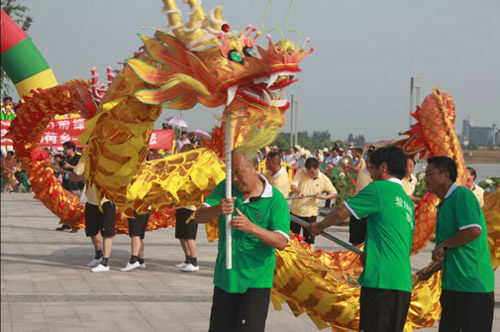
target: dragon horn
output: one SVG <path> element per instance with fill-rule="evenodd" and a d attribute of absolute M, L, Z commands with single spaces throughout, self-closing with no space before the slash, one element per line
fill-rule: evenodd
<path fill-rule="evenodd" d="M 175 36 L 182 40 L 185 34 L 184 31 L 184 25 L 182 21 L 181 14 L 180 10 L 176 6 L 175 0 L 163 0 L 164 8 L 163 13 L 167 16 L 169 23 L 169 28 L 174 32 Z"/>
<path fill-rule="evenodd" d="M 186 3 L 190 6 L 191 10 L 189 22 L 185 28 L 185 31 L 189 33 L 195 35 L 199 29 L 200 32 L 201 30 L 201 22 L 203 22 L 205 18 L 205 14 L 203 9 L 201 6 L 201 1 L 197 0 L 187 0 Z"/>
<path fill-rule="evenodd" d="M 176 5 L 175 0 L 163 0 L 164 6 L 164 12 L 168 17 L 170 25 L 169 27 L 178 38 L 184 42 L 189 50 L 194 51 L 203 51 L 209 49 L 218 45 L 216 35 L 212 32 L 207 34 L 207 30 L 201 25 L 205 23 L 205 13 L 201 5 L 201 0 L 184 0 L 190 6 L 191 10 L 189 22 L 185 25 L 183 24 L 180 11 Z M 221 16 L 221 11 L 217 9 L 214 17 Z M 217 18 L 214 22 L 217 23 Z"/>
<path fill-rule="evenodd" d="M 207 17 L 204 22 L 204 27 L 206 30 L 214 35 L 218 35 L 221 31 L 221 28 L 224 23 L 222 16 L 222 9 L 221 7 L 217 7 L 213 9 L 212 9 Z"/>

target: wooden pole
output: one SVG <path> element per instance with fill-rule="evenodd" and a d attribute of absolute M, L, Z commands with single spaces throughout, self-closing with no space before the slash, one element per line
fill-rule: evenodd
<path fill-rule="evenodd" d="M 333 242 L 334 242 L 351 251 L 359 255 L 363 254 L 362 253 L 362 251 L 348 243 L 347 243 L 340 239 L 330 234 L 323 232 L 319 234 L 328 239 Z M 291 215 L 291 220 L 296 223 L 304 227 L 305 227 L 309 224 L 308 223 L 301 219 L 295 216 Z"/>
<path fill-rule="evenodd" d="M 229 112 L 226 114 L 225 125 L 226 133 L 225 138 L 226 144 L 225 148 L 226 162 L 226 173 L 225 192 L 226 198 L 232 198 L 232 178 L 231 174 L 232 164 L 232 157 L 231 153 L 232 149 L 232 125 L 231 116 Z M 230 225 L 231 218 L 231 214 L 227 214 L 225 222 L 225 230 L 226 234 L 225 236 L 226 258 L 226 269 L 228 270 L 232 269 L 232 228 Z"/>

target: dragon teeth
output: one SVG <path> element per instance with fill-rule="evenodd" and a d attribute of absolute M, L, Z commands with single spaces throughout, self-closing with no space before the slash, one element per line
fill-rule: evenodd
<path fill-rule="evenodd" d="M 267 86 L 268 88 L 272 86 L 279 76 L 280 74 L 280 72 L 276 72 L 269 75 L 269 80 Z"/>
<path fill-rule="evenodd" d="M 238 90 L 238 85 L 234 85 L 236 86 L 232 86 L 227 89 L 227 99 L 226 106 L 228 106 L 233 100 L 236 94 L 237 88 Z"/>

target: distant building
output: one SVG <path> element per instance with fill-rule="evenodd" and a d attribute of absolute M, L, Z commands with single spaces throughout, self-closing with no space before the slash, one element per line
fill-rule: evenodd
<path fill-rule="evenodd" d="M 463 120 L 463 125 L 461 138 L 460 142 L 466 146 L 472 145 L 477 147 L 481 146 L 498 145 L 500 142 L 500 136 L 497 128 L 495 123 L 490 127 L 484 127 L 474 126 L 469 115 L 467 118 Z"/>

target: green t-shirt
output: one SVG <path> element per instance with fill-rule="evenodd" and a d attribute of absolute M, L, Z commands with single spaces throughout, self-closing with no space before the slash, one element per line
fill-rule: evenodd
<path fill-rule="evenodd" d="M 472 241 L 464 245 L 452 248 L 448 248 L 446 252 L 443 266 L 442 289 L 465 292 L 490 292 L 494 291 L 495 285 L 494 274 L 490 259 L 485 219 L 475 195 L 468 189 L 454 184 L 438 207 L 436 231 L 436 245 L 452 237 L 461 230 L 478 226 L 482 229 L 481 235 Z"/>
<path fill-rule="evenodd" d="M 226 257 L 225 238 L 225 215 L 221 215 L 218 221 L 219 234 L 218 251 L 214 275 L 214 285 L 230 293 L 244 293 L 249 288 L 272 288 L 275 264 L 275 249 L 266 245 L 254 236 L 232 228 L 232 270 L 227 270 L 225 266 Z M 267 230 L 279 232 L 288 238 L 290 226 L 290 218 L 288 205 L 282 194 L 266 181 L 264 192 L 259 200 L 245 201 L 241 193 L 233 185 L 232 190 L 232 196 L 237 198 L 233 205 L 254 223 Z M 205 201 L 205 205 L 216 206 L 225 196 L 225 180 L 222 180 L 216 187 L 210 196 Z M 233 216 L 238 215 L 234 211 Z"/>
<path fill-rule="evenodd" d="M 1 120 L 14 120 L 16 116 L 15 114 L 11 112 L 12 113 L 8 113 L 3 110 L 1 112 Z"/>
<path fill-rule="evenodd" d="M 410 257 L 414 227 L 414 210 L 412 201 L 403 190 L 400 180 L 393 178 L 387 181 L 374 181 L 345 203 L 346 206 L 358 220 L 368 215 L 367 235 L 365 241 L 366 265 L 359 278 L 359 282 L 363 287 L 396 290 L 412 292 L 412 283 Z"/>

